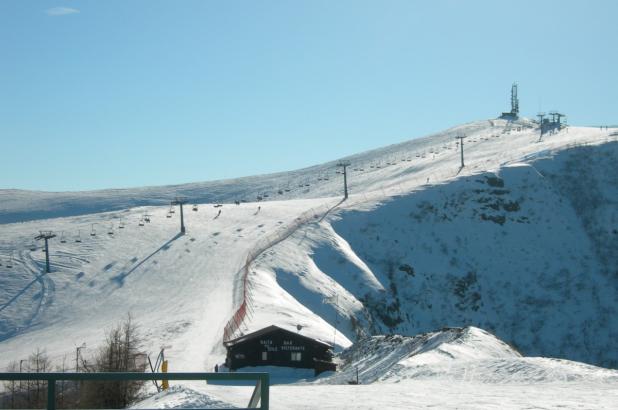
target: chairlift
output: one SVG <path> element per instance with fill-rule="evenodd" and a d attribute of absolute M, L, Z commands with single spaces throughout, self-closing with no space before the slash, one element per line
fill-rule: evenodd
<path fill-rule="evenodd" d="M 81 232 L 82 231 L 78 230 L 78 235 L 75 240 L 76 243 L 80 243 L 82 242 L 81 237 Z"/>
<path fill-rule="evenodd" d="M 120 229 L 124 229 L 124 221 L 123 223 L 122 219 L 121 217 L 118 228 Z"/>
<path fill-rule="evenodd" d="M 174 210 L 173 206 L 170 205 L 170 208 L 169 213 L 171 214 L 175 213 L 175 208 Z"/>
<path fill-rule="evenodd" d="M 306 182 L 305 187 L 309 187 L 310 185 L 311 184 L 307 183 Z"/>
<path fill-rule="evenodd" d="M 144 222 L 142 218 L 141 217 L 138 223 L 138 226 L 142 227 L 144 226 Z"/>
<path fill-rule="evenodd" d="M 30 247 L 30 251 L 36 251 L 37 247 L 36 248 L 36 243 L 34 242 L 33 241 Z"/>
<path fill-rule="evenodd" d="M 110 226 L 110 227 L 108 231 L 108 235 L 112 236 L 113 234 L 114 236 L 113 224 L 113 222 Z"/>
<path fill-rule="evenodd" d="M 198 205 L 196 204 L 194 204 L 192 208 L 193 211 L 197 212 L 198 210 Z"/>
<path fill-rule="evenodd" d="M 66 243 L 66 239 L 64 237 L 64 231 L 62 231 L 61 234 L 60 243 Z"/>
<path fill-rule="evenodd" d="M 166 215 L 166 218 L 171 218 L 172 216 L 170 212 L 169 211 Z"/>
<path fill-rule="evenodd" d="M 327 181 L 329 180 L 329 176 L 327 175 L 325 175 L 323 179 Z"/>
<path fill-rule="evenodd" d="M 263 197 L 262 199 L 262 196 L 258 195 L 257 197 L 257 201 L 262 201 Z"/>
<path fill-rule="evenodd" d="M 290 192 L 290 188 L 285 188 L 284 192 L 285 191 L 286 192 Z"/>
<path fill-rule="evenodd" d="M 6 267 L 10 269 L 11 268 L 13 267 L 12 263 L 12 259 L 13 257 L 11 254 L 11 258 L 7 261 L 6 266 Z"/>
<path fill-rule="evenodd" d="M 279 189 L 278 192 L 279 195 L 282 195 L 283 194 L 283 190 Z"/>
<path fill-rule="evenodd" d="M 150 217 L 150 215 L 145 213 L 144 212 L 144 216 L 143 218 L 144 222 L 149 223 L 151 222 Z"/>
<path fill-rule="evenodd" d="M 320 181 L 322 181 L 322 177 L 320 175 L 317 180 Z"/>
<path fill-rule="evenodd" d="M 300 188 L 304 187 L 304 185 L 305 184 L 301 183 L 297 186 Z"/>
<path fill-rule="evenodd" d="M 91 229 L 90 236 L 94 237 L 95 235 L 96 237 L 96 232 L 94 228 L 94 225 L 97 223 L 93 223 L 92 225 L 91 223 Z"/>
<path fill-rule="evenodd" d="M 265 198 L 269 197 L 269 194 L 265 193 L 263 195 L 264 199 Z"/>

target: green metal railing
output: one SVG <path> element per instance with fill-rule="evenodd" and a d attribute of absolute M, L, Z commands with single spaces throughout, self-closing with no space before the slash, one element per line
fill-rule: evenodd
<path fill-rule="evenodd" d="M 56 410 L 56 381 L 122 381 L 141 380 L 145 381 L 164 380 L 193 380 L 216 381 L 255 381 L 256 385 L 246 409 L 258 408 L 264 410 L 269 409 L 269 373 L 263 373 L 169 373 L 117 373 L 111 372 L 109 373 L 0 373 L 0 381 L 22 381 L 43 380 L 47 381 L 47 410 Z M 194 409 L 198 410 L 207 410 L 205 409 Z"/>

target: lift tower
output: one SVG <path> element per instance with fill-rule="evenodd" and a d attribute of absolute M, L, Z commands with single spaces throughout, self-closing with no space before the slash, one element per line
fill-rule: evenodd
<path fill-rule="evenodd" d="M 460 143 L 460 150 L 461 164 L 461 168 L 465 167 L 464 166 L 464 138 L 466 138 L 466 135 L 462 135 L 464 136 L 457 136 L 456 139 L 459 139 Z"/>
<path fill-rule="evenodd" d="M 343 168 L 343 171 L 342 171 L 344 179 L 344 199 L 347 199 L 348 197 L 347 177 L 347 167 L 351 165 L 349 161 L 341 161 L 336 165 Z"/>
<path fill-rule="evenodd" d="M 171 203 L 171 205 L 179 205 L 180 207 L 180 232 L 181 234 L 185 234 L 186 230 L 185 229 L 184 222 L 183 205 L 187 203 L 187 202 L 186 198 L 180 197 L 176 197 Z"/>
<path fill-rule="evenodd" d="M 56 235 L 51 231 L 40 231 L 40 234 L 33 239 L 38 240 L 44 239 L 45 243 L 46 265 L 46 273 L 50 273 L 49 251 L 48 242 L 49 239 L 56 237 Z"/>

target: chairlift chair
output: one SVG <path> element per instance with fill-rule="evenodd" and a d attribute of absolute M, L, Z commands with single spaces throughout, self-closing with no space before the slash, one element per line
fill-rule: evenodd
<path fill-rule="evenodd" d="M 279 195 L 282 195 L 283 194 L 283 190 L 279 189 L 278 192 Z"/>
<path fill-rule="evenodd" d="M 170 208 L 169 213 L 171 214 L 175 213 L 175 208 L 174 210 L 173 206 L 170 206 Z"/>
<path fill-rule="evenodd" d="M 91 224 L 91 229 L 90 236 L 94 237 L 95 235 L 96 237 L 96 232 L 94 228 L 95 223 Z"/>
<path fill-rule="evenodd" d="M 61 234 L 60 243 L 66 243 L 66 239 L 64 237 L 64 231 L 62 231 Z"/>
<path fill-rule="evenodd" d="M 81 237 L 81 232 L 82 231 L 78 230 L 78 235 L 75 240 L 76 243 L 80 243 L 82 242 Z"/>
<path fill-rule="evenodd" d="M 192 210 L 196 212 L 198 211 L 198 207 L 197 204 L 194 204 L 192 208 Z"/>
<path fill-rule="evenodd" d="M 113 234 L 114 236 L 113 226 L 113 222 L 110 226 L 110 227 L 108 231 L 108 235 L 112 236 Z"/>
<path fill-rule="evenodd" d="M 118 228 L 120 229 L 124 229 L 124 221 L 123 223 L 122 219 L 121 217 Z"/>
<path fill-rule="evenodd" d="M 141 217 L 138 223 L 138 226 L 144 226 L 144 222 L 142 218 Z"/>
<path fill-rule="evenodd" d="M 166 214 L 166 218 L 171 218 L 172 217 L 171 212 L 169 212 Z"/>

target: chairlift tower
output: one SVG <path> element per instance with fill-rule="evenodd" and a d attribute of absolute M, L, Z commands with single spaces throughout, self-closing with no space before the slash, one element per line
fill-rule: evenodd
<path fill-rule="evenodd" d="M 184 235 L 186 231 L 184 223 L 183 205 L 187 203 L 187 202 L 186 198 L 176 197 L 171 203 L 172 207 L 174 205 L 179 205 L 180 207 L 180 233 Z"/>
<path fill-rule="evenodd" d="M 344 200 L 348 198 L 347 176 L 347 167 L 351 165 L 349 161 L 342 161 L 337 164 L 338 167 L 342 167 L 343 169 L 344 185 Z"/>
<path fill-rule="evenodd" d="M 46 273 L 50 273 L 50 269 L 49 254 L 48 240 L 53 238 L 57 236 L 51 231 L 40 231 L 40 234 L 38 235 L 33 239 L 38 240 L 44 239 L 45 243 L 46 265 Z"/>
<path fill-rule="evenodd" d="M 466 138 L 466 135 L 462 135 L 464 136 L 457 136 L 456 139 L 459 139 L 460 144 L 460 152 L 461 164 L 461 168 L 463 168 L 465 166 L 464 161 L 464 138 Z"/>

